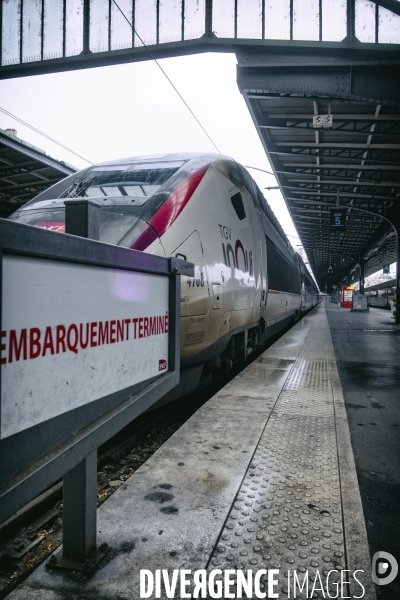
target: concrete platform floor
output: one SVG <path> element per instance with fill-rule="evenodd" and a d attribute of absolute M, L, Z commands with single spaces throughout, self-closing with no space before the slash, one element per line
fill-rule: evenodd
<path fill-rule="evenodd" d="M 342 381 L 351 393 L 349 403 L 376 410 L 377 415 L 355 425 L 357 436 L 362 431 L 362 472 L 378 499 L 385 466 L 381 441 L 376 441 L 376 457 L 370 457 L 374 431 L 386 430 L 385 443 L 392 453 L 396 403 L 389 401 L 390 393 L 378 395 L 393 375 L 377 383 L 376 366 L 387 369 L 385 337 L 378 343 L 374 334 L 396 338 L 397 334 L 369 330 L 392 328 L 378 324 L 381 316 L 370 313 L 355 315 L 329 304 L 321 304 L 267 350 L 207 403 L 148 460 L 98 511 L 98 544 L 107 543 L 112 549 L 109 559 L 92 578 L 46 570 L 43 565 L 10 595 L 10 600 L 133 600 L 140 598 L 139 575 L 141 569 L 163 569 L 216 570 L 279 569 L 278 598 L 288 598 L 290 585 L 288 572 L 309 573 L 314 582 L 317 571 L 324 582 L 330 570 L 365 570 L 358 576 L 366 588 L 364 595 L 354 580 L 337 596 L 332 586 L 335 576 L 330 581 L 330 595 L 320 590 L 306 597 L 321 598 L 330 597 L 376 599 L 375 588 L 371 581 L 371 562 L 343 395 L 336 363 L 343 362 Z M 383 587 L 377 591 L 383 599 L 395 600 L 399 594 Z M 392 523 L 382 504 L 376 504 L 376 518 Z M 390 408 L 392 418 L 380 426 L 365 425 L 383 419 L 387 412 L 377 404 Z M 395 467 L 392 463 L 387 476 L 392 483 Z M 376 549 L 390 552 L 393 546 L 379 546 L 380 538 Z M 380 356 L 373 370 L 369 365 L 376 354 Z M 262 589 L 266 592 L 270 581 L 263 578 Z M 351 407 L 358 419 L 364 410 Z M 330 326 L 336 343 L 335 352 L 331 341 Z M 366 476 L 368 469 L 379 476 Z M 175 598 L 189 597 L 176 592 Z M 297 598 L 305 598 L 304 593 L 297 593 Z M 360 343 L 363 336 L 371 342 Z"/>
<path fill-rule="evenodd" d="M 326 308 L 346 409 L 366 525 L 371 556 L 380 551 L 386 551 L 393 555 L 400 565 L 400 325 L 394 325 L 391 311 L 372 307 L 368 313 L 356 313 L 327 302 Z M 381 600 L 394 600 L 400 597 L 400 576 L 391 584 L 377 587 L 377 597 Z"/>

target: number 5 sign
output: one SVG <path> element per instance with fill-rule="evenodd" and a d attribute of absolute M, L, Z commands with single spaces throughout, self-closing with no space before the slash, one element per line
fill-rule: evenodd
<path fill-rule="evenodd" d="M 330 231 L 344 231 L 346 227 L 346 210 L 341 208 L 337 208 L 333 209 L 330 209 Z"/>
<path fill-rule="evenodd" d="M 333 123 L 332 114 L 326 114 L 324 115 L 314 115 L 313 118 L 313 128 L 332 128 Z"/>

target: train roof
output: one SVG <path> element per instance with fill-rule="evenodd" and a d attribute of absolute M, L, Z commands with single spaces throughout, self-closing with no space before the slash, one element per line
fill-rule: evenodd
<path fill-rule="evenodd" d="M 364 292 L 375 291 L 388 288 L 395 287 L 396 285 L 396 279 L 389 279 L 391 280 L 386 280 L 384 281 L 369 287 L 364 288 Z"/>
<path fill-rule="evenodd" d="M 177 152 L 175 153 L 163 153 L 148 155 L 141 155 L 100 163 L 95 166 L 108 166 L 120 164 L 126 164 L 138 162 L 149 162 L 156 161 L 158 162 L 187 161 L 195 159 L 209 159 L 212 163 L 221 160 L 229 160 L 236 164 L 241 172 L 242 178 L 242 183 L 253 196 L 261 209 L 265 213 L 280 236 L 290 248 L 290 243 L 277 218 L 269 205 L 267 200 L 245 167 L 244 167 L 234 159 L 228 155 L 205 152 Z"/>
<path fill-rule="evenodd" d="M 267 217 L 278 234 L 288 247 L 292 247 L 282 227 L 270 206 L 267 200 L 246 168 L 230 156 L 222 154 L 206 152 L 181 152 L 140 155 L 129 157 L 98 163 L 94 167 L 103 166 L 124 165 L 133 164 L 139 162 L 143 163 L 150 162 L 175 162 L 182 161 L 186 162 L 197 159 L 203 161 L 208 160 L 213 163 L 219 161 L 229 161 L 236 165 L 239 171 L 240 177 L 240 181 L 251 194 L 261 210 L 265 213 Z"/>
<path fill-rule="evenodd" d="M 203 152 L 179 152 L 177 153 L 165 153 L 141 155 L 123 158 L 115 160 L 98 163 L 95 166 L 102 166 L 122 164 L 126 165 L 130 163 L 141 162 L 151 162 L 155 161 L 159 162 L 184 161 L 209 157 L 211 161 L 223 157 L 220 154 Z M 227 156 L 222 158 L 228 158 Z"/>

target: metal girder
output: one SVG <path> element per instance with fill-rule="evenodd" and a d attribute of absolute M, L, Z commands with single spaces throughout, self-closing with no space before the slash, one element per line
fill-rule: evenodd
<path fill-rule="evenodd" d="M 72 56 L 9 65 L 0 67 L 0 79 L 4 79 L 45 74 L 130 63 L 166 58 L 209 52 L 234 52 L 233 40 L 218 40 L 212 36 L 204 37 L 199 39 L 168 43 L 157 45 L 141 46 L 117 50 L 94 53 L 89 51 Z"/>
<path fill-rule="evenodd" d="M 8 164 L 5 166 L 0 166 L 0 178 L 3 174 L 8 175 L 17 175 L 25 173 L 29 173 L 30 171 L 35 170 L 36 174 L 40 170 L 45 170 L 48 168 L 46 166 L 41 169 L 35 169 L 34 165 L 34 161 L 26 161 L 24 162 L 20 162 L 13 164 Z"/>
<path fill-rule="evenodd" d="M 346 5 L 341 4 L 335 12 L 337 20 L 333 22 L 332 13 L 323 1 L 315 2 L 309 13 L 298 10 L 293 0 L 283 5 L 282 0 L 272 0 L 268 3 L 262 2 L 256 12 L 247 7 L 246 0 L 237 0 L 231 3 L 231 9 L 227 10 L 224 0 L 205 0 L 194 8 L 193 3 L 180 0 L 173 2 L 147 2 L 146 6 L 133 0 L 122 7 L 111 0 L 81 0 L 72 5 L 65 0 L 57 2 L 33 2 L 29 0 L 1 2 L 0 23 L 1 27 L 0 38 L 0 77 L 13 77 L 107 65 L 209 51 L 239 51 L 242 47 L 267 50 L 264 62 L 278 61 L 281 66 L 294 65 L 284 50 L 290 47 L 289 54 L 295 49 L 303 53 L 303 63 L 307 62 L 305 56 L 310 55 L 309 64 L 313 64 L 322 57 L 334 64 L 345 60 L 346 55 L 355 54 L 359 65 L 368 60 L 377 63 L 388 60 L 394 45 L 386 44 L 387 28 L 382 23 L 380 11 L 391 11 L 393 20 L 397 18 L 399 5 L 395 0 L 374 0 L 376 5 L 373 28 L 373 43 L 359 43 L 355 34 L 363 24 L 363 16 L 355 8 L 355 0 L 347 0 Z M 376 55 L 376 47 L 384 52 L 386 46 L 386 59 Z M 400 37 L 395 30 L 392 42 L 400 43 Z"/>
<path fill-rule="evenodd" d="M 321 159 L 332 158 L 337 158 L 342 160 L 363 158 L 362 159 L 364 163 L 372 162 L 374 163 L 374 167 L 378 165 L 393 166 L 397 168 L 400 164 L 400 155 L 398 160 L 393 160 L 393 152 L 373 151 L 369 150 L 370 158 L 363 156 L 364 152 L 358 150 L 340 149 L 334 149 L 336 150 L 320 148 L 318 155 Z M 288 146 L 285 151 L 276 147 L 272 142 L 269 154 L 274 155 L 274 154 L 285 157 L 290 157 L 292 160 L 294 157 L 309 158 L 316 158 L 316 151 L 312 152 L 310 148 L 303 150 L 290 151 L 292 149 Z M 260 137 L 262 137 L 262 131 L 260 128 Z M 338 167 L 340 167 L 340 163 L 338 161 Z M 384 160 L 385 153 L 387 158 Z"/>
<path fill-rule="evenodd" d="M 268 93 L 291 94 L 301 94 L 319 97 L 343 98 L 379 102 L 385 97 L 386 101 L 400 106 L 400 91 L 397 83 L 400 78 L 400 65 L 338 66 L 333 66 L 328 69 L 326 65 L 283 67 L 279 69 L 262 67 L 258 68 L 243 67 L 239 63 L 238 74 L 238 84 L 241 90 L 251 92 L 261 89 Z"/>
<path fill-rule="evenodd" d="M 378 44 L 383 55 L 378 58 L 373 56 L 376 49 L 375 44 L 363 44 L 362 50 L 347 42 L 321 42 L 293 40 L 289 41 L 281 40 L 226 38 L 217 37 L 213 32 L 203 34 L 200 38 L 153 44 L 139 45 L 134 47 L 96 52 L 85 50 L 76 55 L 26 62 L 21 62 L 0 66 L 0 79 L 76 70 L 157 59 L 209 52 L 226 52 L 239 54 L 243 51 L 253 50 L 257 51 L 262 45 L 269 53 L 269 63 L 273 62 L 283 66 L 291 66 L 296 62 L 289 58 L 289 54 L 285 51 L 290 48 L 290 54 L 294 51 L 300 51 L 304 57 L 308 57 L 309 65 L 315 64 L 316 56 L 321 54 L 326 57 L 327 64 L 334 65 L 338 63 L 334 52 L 344 53 L 341 62 L 345 61 L 346 54 L 357 53 L 360 65 L 371 62 L 377 65 L 384 65 L 391 61 L 395 53 L 392 45 Z"/>
<path fill-rule="evenodd" d="M 324 158 L 326 157 L 331 158 L 335 157 L 344 159 L 351 158 L 363 158 L 367 161 L 373 162 L 378 164 L 378 160 L 382 161 L 384 164 L 393 163 L 397 165 L 400 161 L 400 152 L 394 152 L 397 149 L 389 148 L 384 145 L 381 148 L 362 145 L 358 148 L 354 145 L 349 146 L 346 142 L 334 146 L 330 144 L 326 146 L 309 145 L 297 146 L 295 141 L 292 145 L 284 145 L 280 146 L 271 142 L 270 144 L 271 148 L 269 153 L 288 156 L 292 157 L 296 156 L 310 156 Z M 364 151 L 368 151 L 370 158 L 363 157 Z M 397 158 L 397 160 L 392 159 Z"/>
<path fill-rule="evenodd" d="M 352 119 L 350 115 L 340 115 L 335 112 L 335 119 L 331 126 L 330 131 L 333 133 L 337 131 L 341 133 L 344 131 L 349 134 L 356 133 L 369 133 L 372 126 L 375 134 L 382 133 L 388 135 L 394 129 L 400 129 L 400 119 L 393 118 L 396 115 L 386 115 L 386 118 L 379 118 L 374 115 L 368 116 L 364 114 L 362 118 Z M 297 112 L 290 115 L 286 114 L 278 114 L 266 116 L 260 112 L 258 123 L 260 127 L 268 129 L 281 129 L 285 130 L 302 129 L 314 130 L 313 115 L 299 115 Z M 250 99 L 254 100 L 254 96 Z"/>
<path fill-rule="evenodd" d="M 306 196 L 311 196 L 332 197 L 336 198 L 338 192 L 334 191 L 324 191 L 326 190 L 316 191 L 311 189 L 303 188 L 298 188 L 284 184 L 280 187 L 288 189 L 292 193 L 304 194 Z M 358 193 L 352 192 L 341 191 L 340 192 L 340 197 L 346 197 L 367 200 L 366 195 Z M 396 198 L 393 197 L 381 196 L 374 196 L 375 200 L 388 201 L 392 201 Z"/>
<path fill-rule="evenodd" d="M 372 124 L 389 122 L 390 123 L 398 123 L 400 120 L 400 115 L 392 114 L 374 116 L 376 115 L 361 115 L 341 114 L 335 114 L 335 118 L 340 121 L 358 122 L 366 121 Z M 299 113 L 291 114 L 287 113 L 277 114 L 272 113 L 265 122 L 277 120 L 284 121 L 282 120 L 299 121 L 310 121 L 310 114 L 297 114 Z M 248 99 L 254 99 L 261 100 L 267 96 L 262 94 L 258 95 L 248 94 Z M 271 98 L 271 95 L 266 97 Z"/>
<path fill-rule="evenodd" d="M 364 179 L 360 180 L 356 177 L 336 177 L 329 175 L 330 179 L 323 179 L 323 185 L 343 185 L 351 187 L 357 186 L 378 188 L 381 187 L 385 187 L 400 188 L 400 182 L 384 181 L 380 181 L 378 182 L 372 179 L 368 180 Z M 304 183 L 316 185 L 320 185 L 319 179 L 308 179 L 300 177 L 293 177 L 294 173 L 281 172 L 290 183 Z"/>
<path fill-rule="evenodd" d="M 372 150 L 400 150 L 400 144 L 390 143 L 375 143 L 369 144 L 365 142 L 358 143 L 345 141 L 341 142 L 339 141 L 335 142 L 301 141 L 294 139 L 291 144 L 291 147 L 295 149 L 313 149 L 319 151 L 325 149 L 342 149 L 347 150 L 351 149 Z M 279 142 L 275 144 L 277 148 L 287 148 L 287 144 Z M 262 129 L 261 125 L 260 129 Z"/>
<path fill-rule="evenodd" d="M 372 123 L 372 121 L 365 121 L 362 128 L 359 126 L 361 122 L 337 125 L 333 129 L 332 127 L 331 133 L 340 135 L 342 133 L 351 136 L 365 134 L 369 134 L 372 125 L 376 126 L 375 127 L 374 133 L 378 134 L 381 133 L 390 138 L 398 139 L 398 132 L 392 133 L 389 128 L 384 129 L 381 123 Z M 274 129 L 286 131 L 301 130 L 315 131 L 311 119 L 308 123 L 303 120 L 299 120 L 295 118 L 291 118 L 288 125 L 285 119 L 272 119 L 260 121 L 259 126 L 262 129 Z M 391 129 L 399 128 L 399 124 L 395 123 Z"/>
<path fill-rule="evenodd" d="M 360 255 L 365 257 L 378 245 L 384 245 L 388 235 L 393 229 L 388 222 L 382 222 L 376 230 L 375 232 L 368 240 L 360 250 Z"/>
<path fill-rule="evenodd" d="M 396 82 L 400 73 L 400 53 L 398 47 L 384 49 L 375 45 L 373 51 L 370 46 L 353 43 L 346 46 L 339 46 L 335 49 L 321 48 L 315 53 L 306 48 L 282 48 L 282 53 L 261 51 L 256 48 L 246 51 L 240 48 L 236 51 L 239 60 L 238 71 L 238 86 L 251 99 L 258 95 L 259 100 L 269 94 L 301 94 L 319 97 L 326 96 L 332 98 L 352 98 L 362 100 L 372 99 L 377 100 L 384 98 L 386 102 L 400 103 L 400 93 Z M 277 111 L 272 111 L 275 119 Z"/>
<path fill-rule="evenodd" d="M 294 163 L 290 164 L 285 162 L 281 162 L 285 170 L 281 170 L 277 169 L 277 173 L 296 173 L 297 169 L 316 170 L 346 170 L 351 171 L 370 170 L 382 172 L 389 171 L 394 171 L 392 172 L 400 171 L 400 163 L 396 165 L 379 164 L 373 165 L 368 165 L 339 163 L 322 163 L 318 165 L 310 163 Z"/>
<path fill-rule="evenodd" d="M 0 193 L 4 193 L 16 191 L 22 189 L 28 188 L 43 189 L 47 189 L 51 185 L 60 181 L 60 177 L 56 177 L 43 181 L 32 180 L 20 183 L 12 182 L 11 185 L 5 185 L 1 184 Z M 5 178 L 0 178 L 0 181 L 5 181 Z M 10 184 L 10 181 L 6 182 Z"/>
<path fill-rule="evenodd" d="M 51 178 L 47 177 L 41 173 L 44 169 L 35 170 L 33 167 L 28 170 L 21 170 L 18 172 L 14 172 L 6 174 L 0 174 L 0 181 L 3 181 L 11 183 L 15 183 L 17 184 L 21 182 L 17 180 L 28 176 L 33 176 L 40 180 L 40 182 L 47 182 L 51 181 Z M 37 180 L 33 181 L 36 182 Z"/>

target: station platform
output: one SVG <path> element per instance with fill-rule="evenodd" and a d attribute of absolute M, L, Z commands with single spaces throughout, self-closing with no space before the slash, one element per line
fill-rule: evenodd
<path fill-rule="evenodd" d="M 375 382 L 372 395 L 366 394 L 370 379 L 366 379 L 360 366 L 372 358 L 384 367 L 388 362 L 378 348 L 372 330 L 382 328 L 373 320 L 391 315 L 355 314 L 334 305 L 321 303 L 194 414 L 98 511 L 98 544 L 109 544 L 111 551 L 101 568 L 90 578 L 48 569 L 43 565 L 8 597 L 13 600 L 95 600 L 189 597 L 196 583 L 192 576 L 197 570 L 232 572 L 222 593 L 210 591 L 193 597 L 238 598 L 237 583 L 242 581 L 238 571 L 260 573 L 258 592 L 244 597 L 311 598 L 377 598 L 371 578 L 371 558 L 345 406 L 346 392 L 351 405 L 371 403 L 376 423 L 385 416 L 372 404 L 379 401 L 379 384 Z M 157 595 L 157 586 L 147 595 L 149 579 L 140 589 L 140 573 L 143 569 L 151 572 L 156 580 L 156 570 L 167 570 L 171 579 L 175 570 L 178 578 L 175 594 L 167 594 L 163 580 Z M 370 482 L 364 452 L 368 439 L 355 436 L 352 443 L 364 445 L 358 467 L 363 483 Z M 358 344 L 357 331 L 364 337 L 371 333 L 371 343 L 366 351 Z M 361 391 L 354 389 L 354 378 L 350 363 L 355 365 Z M 294 589 L 295 574 L 300 585 L 308 578 L 308 590 Z M 361 414 L 361 410 L 350 406 L 350 421 Z M 373 471 L 381 474 L 383 467 L 372 458 Z M 349 389 L 343 393 L 337 365 Z M 367 428 L 359 427 L 357 435 L 365 435 Z M 193 584 L 180 587 L 185 578 Z"/>

